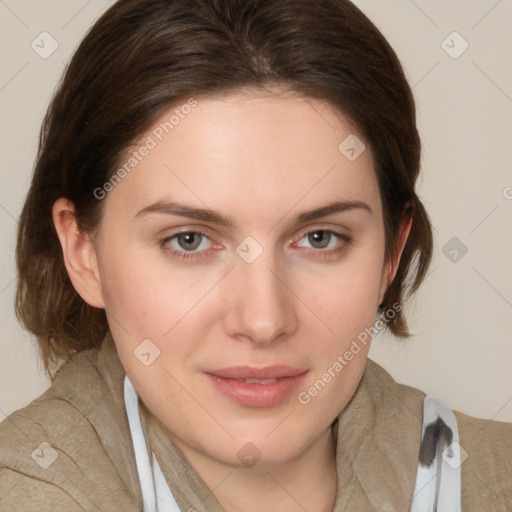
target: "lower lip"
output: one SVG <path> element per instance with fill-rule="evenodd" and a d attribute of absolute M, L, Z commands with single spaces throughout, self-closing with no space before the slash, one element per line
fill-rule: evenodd
<path fill-rule="evenodd" d="M 241 405 L 249 407 L 258 407 L 262 408 L 267 407 L 277 406 L 290 396 L 298 387 L 306 376 L 307 372 L 291 377 L 280 378 L 276 382 L 267 384 L 248 384 L 242 381 L 220 377 L 207 373 L 205 373 L 216 389 L 229 398 Z"/>

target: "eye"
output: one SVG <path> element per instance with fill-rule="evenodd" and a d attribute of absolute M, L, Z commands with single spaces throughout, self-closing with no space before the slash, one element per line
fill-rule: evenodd
<path fill-rule="evenodd" d="M 322 250 L 332 248 L 336 243 L 342 235 L 333 231 L 327 230 L 313 230 L 315 231 L 310 231 L 303 235 L 300 240 L 306 240 L 307 244 L 308 242 L 312 248 Z"/>
<path fill-rule="evenodd" d="M 334 234 L 332 231 L 322 230 L 318 230 L 316 231 L 312 231 L 307 234 L 304 238 L 311 244 L 313 248 L 318 249 L 324 249 L 329 248 L 329 245 L 334 241 L 336 241 L 333 235 Z"/>
<path fill-rule="evenodd" d="M 173 238 L 178 247 L 187 251 L 192 251 L 196 249 L 205 241 L 206 237 L 202 233 L 196 232 L 186 232 L 177 234 Z"/>
<path fill-rule="evenodd" d="M 351 238 L 347 235 L 330 230 L 324 229 L 319 229 L 305 232 L 296 244 L 300 247 L 312 249 L 310 252 L 323 256 L 331 256 L 345 251 L 348 246 L 351 242 Z"/>
<path fill-rule="evenodd" d="M 186 259 L 187 258 L 195 258 L 200 256 L 213 245 L 213 242 L 209 239 L 207 235 L 199 231 L 184 231 L 167 237 L 159 241 L 159 243 L 163 250 L 178 258 Z"/>

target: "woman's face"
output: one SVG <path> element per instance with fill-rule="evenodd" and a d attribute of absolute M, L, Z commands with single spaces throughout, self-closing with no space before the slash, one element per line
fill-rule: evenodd
<path fill-rule="evenodd" d="M 103 303 L 122 364 L 142 400 L 167 428 L 172 439 L 191 457 L 208 457 L 231 464 L 276 464 L 294 459 L 327 435 L 331 422 L 352 397 L 364 369 L 369 345 L 361 342 L 361 334 L 374 325 L 376 311 L 388 284 L 389 267 L 384 260 L 384 229 L 380 196 L 369 148 L 364 149 L 347 119 L 319 100 L 307 100 L 294 94 L 240 93 L 227 96 L 199 97 L 167 111 L 130 151 L 119 167 L 130 169 L 105 197 L 104 214 L 94 242 Z"/>

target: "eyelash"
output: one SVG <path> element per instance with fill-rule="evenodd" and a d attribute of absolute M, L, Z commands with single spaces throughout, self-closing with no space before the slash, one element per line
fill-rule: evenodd
<path fill-rule="evenodd" d="M 344 252 L 352 242 L 352 238 L 347 235 L 328 229 L 314 229 L 303 232 L 297 240 L 301 240 L 308 235 L 319 232 L 325 232 L 337 238 L 343 243 L 338 248 L 326 250 L 327 249 L 306 249 L 308 253 L 312 253 L 316 256 L 318 255 L 322 258 L 327 259 L 331 259 Z M 209 239 L 208 235 L 202 231 L 197 229 L 197 230 L 182 231 L 162 239 L 158 242 L 162 250 L 169 253 L 173 257 L 183 260 L 193 261 L 203 257 L 205 251 L 194 252 L 188 251 L 179 251 L 169 248 L 166 244 L 180 235 L 185 234 L 196 234 Z"/>

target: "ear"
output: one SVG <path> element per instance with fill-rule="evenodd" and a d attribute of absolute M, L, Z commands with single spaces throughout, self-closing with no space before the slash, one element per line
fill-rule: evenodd
<path fill-rule="evenodd" d="M 380 287 L 378 304 L 382 304 L 386 292 L 389 286 L 393 281 L 396 275 L 399 265 L 402 253 L 409 235 L 411 229 L 414 213 L 413 203 L 408 202 L 404 208 L 404 212 L 403 219 L 400 224 L 397 235 L 397 244 L 394 253 L 385 262 L 383 268 L 383 273 L 381 279 L 381 287 Z"/>
<path fill-rule="evenodd" d="M 65 265 L 71 281 L 75 289 L 88 305 L 98 308 L 104 308 L 104 303 L 95 249 L 91 239 L 88 235 L 79 230 L 75 216 L 75 208 L 73 203 L 65 198 L 59 198 L 54 204 L 52 209 L 53 221 L 61 244 Z"/>

